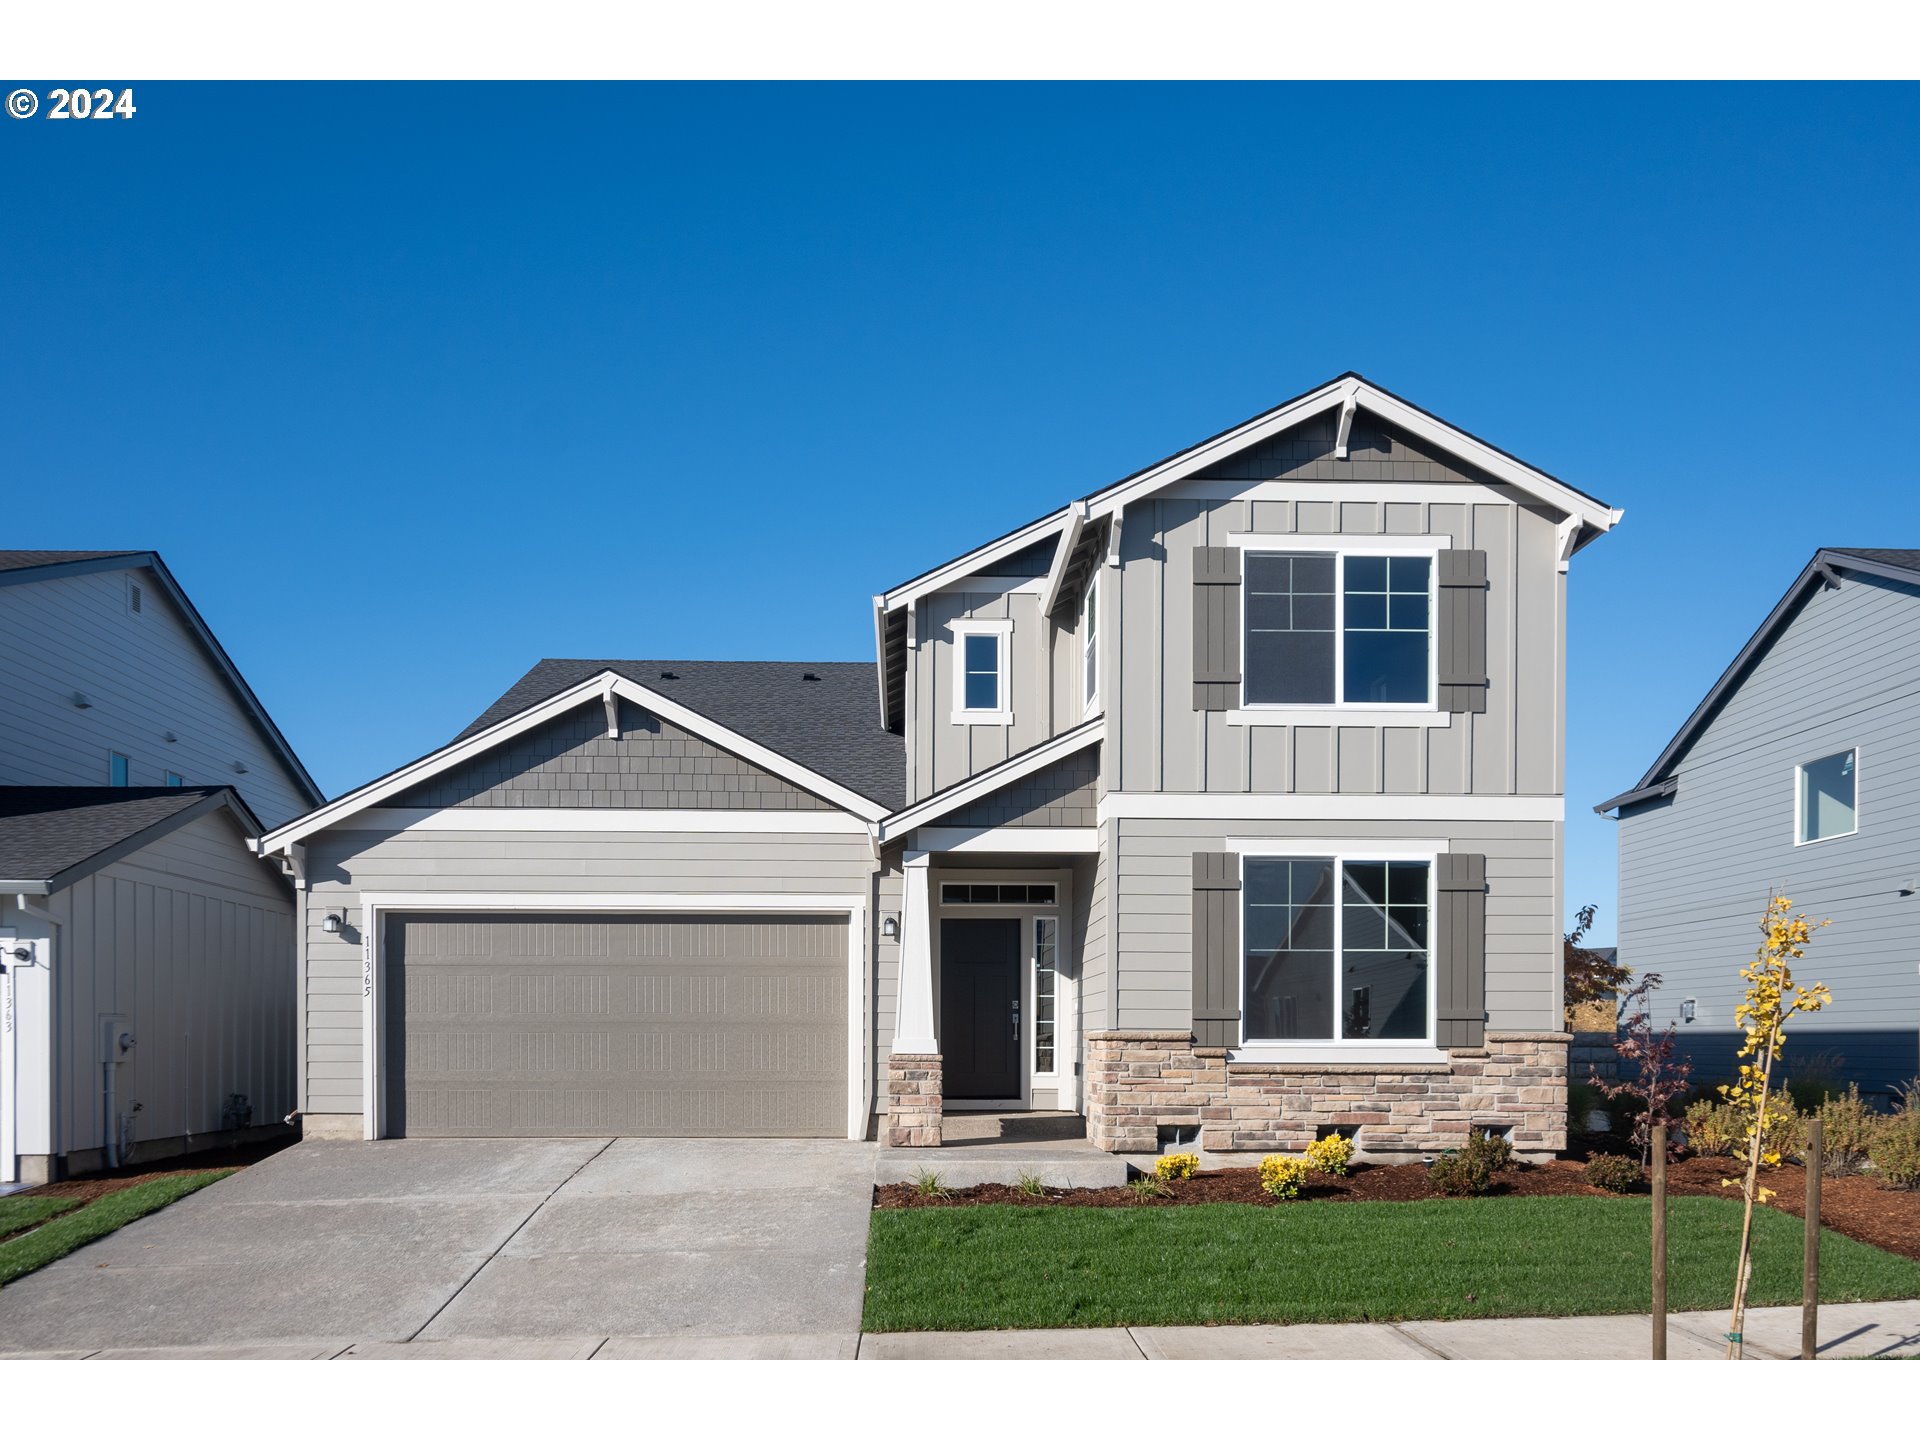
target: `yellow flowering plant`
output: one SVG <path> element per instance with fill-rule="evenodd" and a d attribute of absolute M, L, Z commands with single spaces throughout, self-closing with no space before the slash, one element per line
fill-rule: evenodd
<path fill-rule="evenodd" d="M 1307 1161 L 1297 1157 L 1278 1155 L 1268 1155 L 1262 1159 L 1258 1168 L 1261 1188 L 1269 1195 L 1278 1200 L 1290 1200 L 1297 1198 L 1310 1168 Z"/>
<path fill-rule="evenodd" d="M 1156 1159 L 1155 1168 L 1157 1177 L 1163 1181 L 1192 1179 L 1200 1170 L 1200 1159 L 1197 1154 L 1181 1152 L 1164 1155 Z"/>
<path fill-rule="evenodd" d="M 1832 1001 L 1831 991 L 1823 984 L 1804 986 L 1794 982 L 1791 965 L 1803 957 L 1817 926 L 1803 913 L 1795 914 L 1787 896 L 1771 896 L 1760 923 L 1763 939 L 1752 962 L 1740 972 L 1747 986 L 1744 999 L 1735 1009 L 1735 1022 L 1743 1032 L 1737 1079 L 1718 1088 L 1738 1118 L 1747 1166 L 1742 1180 L 1723 1180 L 1723 1186 L 1741 1185 L 1744 1203 L 1731 1321 L 1728 1336 L 1728 1358 L 1740 1358 L 1743 1350 L 1743 1322 L 1752 1267 L 1751 1248 L 1754 1206 L 1766 1204 L 1776 1193 L 1759 1183 L 1761 1165 L 1778 1166 L 1783 1158 L 1771 1145 L 1769 1110 L 1783 1099 L 1772 1083 L 1773 1070 L 1784 1048 L 1786 1024 L 1797 1014 L 1818 1012 Z"/>
<path fill-rule="evenodd" d="M 1338 1132 L 1333 1132 L 1309 1144 L 1305 1153 L 1307 1165 L 1313 1170 L 1330 1175 L 1345 1176 L 1353 1159 L 1355 1148 L 1352 1139 Z"/>

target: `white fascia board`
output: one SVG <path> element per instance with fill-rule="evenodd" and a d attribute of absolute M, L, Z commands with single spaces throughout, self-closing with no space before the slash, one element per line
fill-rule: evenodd
<path fill-rule="evenodd" d="M 1235 452 L 1291 428 L 1325 410 L 1345 404 L 1349 397 L 1386 421 L 1457 456 L 1493 476 L 1604 532 L 1618 522 L 1621 513 L 1593 502 L 1558 481 L 1361 381 L 1344 380 L 1330 383 L 1288 405 L 1182 455 L 1094 499 L 1091 518 L 1120 512 L 1126 505 L 1191 476 Z"/>
<path fill-rule="evenodd" d="M 882 818 L 875 838 L 883 844 L 1034 773 L 1061 758 L 1104 739 L 1104 716 L 1097 717 L 922 801 Z"/>
<path fill-rule="evenodd" d="M 269 853 L 314 834 L 575 708 L 610 692 L 837 805 L 867 821 L 877 821 L 887 814 L 886 807 L 834 782 L 640 684 L 609 670 L 595 675 L 522 712 L 405 766 L 262 837 L 261 853 Z"/>
<path fill-rule="evenodd" d="M 1067 526 L 1057 544 L 1053 560 L 1041 592 L 1039 611 L 1042 620 L 1050 616 L 1058 601 L 1070 555 L 1082 535 L 1089 511 L 1088 503 L 1082 499 L 1071 504 Z"/>
<path fill-rule="evenodd" d="M 878 698 L 883 725 L 886 721 L 887 693 L 887 679 L 886 628 L 888 611 L 883 596 L 875 595 L 873 601 L 874 631 Z"/>
<path fill-rule="evenodd" d="M 954 581 L 962 579 L 994 561 L 1015 553 L 1064 528 L 1072 511 L 1069 505 L 1002 538 L 944 564 L 916 579 L 883 594 L 880 598 L 885 610 L 891 611 L 944 588 Z"/>
<path fill-rule="evenodd" d="M 866 836 L 869 825 L 859 818 L 839 810 L 803 811 L 464 807 L 424 808 L 373 806 L 337 822 L 332 828 L 344 830 L 465 832 L 494 831 L 593 833 L 833 834 Z"/>
<path fill-rule="evenodd" d="M 1117 819 L 1211 820 L 1233 822 L 1263 820 L 1310 821 L 1490 821 L 1563 822 L 1566 804 L 1563 796 L 1500 796 L 1241 794 L 1215 795 L 1144 792 L 1109 792 L 1098 804 L 1099 823 Z"/>

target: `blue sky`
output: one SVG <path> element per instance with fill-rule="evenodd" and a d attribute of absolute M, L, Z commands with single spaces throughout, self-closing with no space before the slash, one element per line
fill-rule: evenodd
<path fill-rule="evenodd" d="M 1572 577 L 1568 903 L 1594 898 L 1612 935 L 1613 829 L 1586 807 L 1636 779 L 1817 545 L 1920 545 L 1905 421 L 1914 403 L 1920 96 L 1911 86 L 488 87 L 136 85 L 132 121 L 0 121 L 0 166 L 11 213 L 0 242 L 0 544 L 160 549 L 329 793 L 441 744 L 541 655 L 868 659 L 870 593 L 1351 367 L 1628 511 L 1625 525 L 1578 557 Z"/>

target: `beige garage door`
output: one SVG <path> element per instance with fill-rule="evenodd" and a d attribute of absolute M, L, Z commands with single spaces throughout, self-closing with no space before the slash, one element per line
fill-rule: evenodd
<path fill-rule="evenodd" d="M 392 916 L 386 924 L 388 1134 L 420 1136 L 840 1136 L 846 1133 L 848 933 L 844 917 L 527 915 Z"/>

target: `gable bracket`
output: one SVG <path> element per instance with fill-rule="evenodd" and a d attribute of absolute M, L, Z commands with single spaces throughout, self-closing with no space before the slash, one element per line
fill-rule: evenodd
<path fill-rule="evenodd" d="M 1358 407 L 1357 389 L 1349 388 L 1341 404 L 1338 419 L 1338 425 L 1334 453 L 1335 458 L 1345 460 L 1349 458 L 1349 441 L 1351 426 Z"/>
<path fill-rule="evenodd" d="M 603 691 L 601 697 L 605 710 L 607 722 L 606 738 L 618 740 L 622 737 L 619 722 L 619 696 L 610 683 Z"/>

